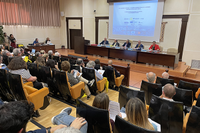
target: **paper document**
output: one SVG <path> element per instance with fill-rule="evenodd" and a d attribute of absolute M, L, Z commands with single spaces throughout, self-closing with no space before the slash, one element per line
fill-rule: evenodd
<path fill-rule="evenodd" d="M 161 125 L 158 123 L 154 121 L 149 118 L 148 119 L 151 124 L 152 124 L 156 125 L 157 129 L 157 131 L 161 131 Z"/>
<path fill-rule="evenodd" d="M 120 111 L 120 104 L 116 102 L 112 101 L 109 102 L 109 106 L 110 120 L 111 118 L 114 122 L 115 120 L 116 115 L 119 115 Z"/>
<path fill-rule="evenodd" d="M 98 72 L 102 75 L 104 74 L 105 70 L 100 70 L 99 68 Z"/>
<path fill-rule="evenodd" d="M 75 79 L 77 76 L 78 71 L 74 69 L 72 70 L 74 70 L 73 75 Z M 81 72 L 79 76 L 83 75 L 82 74 Z"/>

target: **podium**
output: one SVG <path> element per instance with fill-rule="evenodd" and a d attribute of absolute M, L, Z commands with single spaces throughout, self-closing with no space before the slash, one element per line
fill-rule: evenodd
<path fill-rule="evenodd" d="M 86 50 L 84 45 L 90 43 L 90 41 L 89 40 L 85 40 L 84 37 L 80 36 L 75 36 L 74 39 L 74 47 L 75 53 L 80 54 L 86 54 Z"/>

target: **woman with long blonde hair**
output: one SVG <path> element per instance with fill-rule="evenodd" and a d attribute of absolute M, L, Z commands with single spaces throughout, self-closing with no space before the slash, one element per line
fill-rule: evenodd
<path fill-rule="evenodd" d="M 140 127 L 150 130 L 155 130 L 153 126 L 149 121 L 148 119 L 147 112 L 146 108 L 144 104 L 140 99 L 136 98 L 131 98 L 128 102 L 126 106 L 126 111 L 125 109 L 127 117 L 124 119 L 135 125 L 139 127 Z"/>

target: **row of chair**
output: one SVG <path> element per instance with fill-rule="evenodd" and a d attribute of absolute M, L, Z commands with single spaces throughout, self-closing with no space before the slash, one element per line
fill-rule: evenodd
<path fill-rule="evenodd" d="M 161 124 L 161 129 L 162 133 L 172 133 L 170 132 L 182 133 L 184 129 L 186 129 L 186 133 L 196 133 L 199 129 L 198 125 L 200 124 L 199 122 L 200 108 L 196 106 L 193 106 L 190 114 L 188 113 L 183 122 L 183 102 L 172 101 L 168 101 L 164 99 L 162 99 L 157 96 L 153 95 L 149 105 L 149 118 Z M 88 133 L 92 133 L 95 132 L 99 133 L 104 132 L 111 132 L 111 130 L 109 118 L 109 111 L 107 110 L 100 109 L 90 106 L 78 99 L 77 102 L 77 111 L 76 109 L 77 116 L 79 116 L 83 117 L 87 120 L 88 124 Z M 131 132 L 148 133 L 158 133 L 160 132 L 147 130 L 140 127 L 138 127 L 124 120 L 118 116 L 117 117 L 116 115 L 114 132 L 119 133 Z M 126 106 L 126 104 L 130 98 L 136 97 L 143 101 L 145 104 L 145 92 L 143 91 L 139 91 L 127 88 L 124 86 L 120 86 L 119 97 L 118 101 L 120 104 L 120 108 Z M 200 95 L 197 101 L 198 105 L 200 102 Z"/>
<path fill-rule="evenodd" d="M 8 101 L 24 100 L 28 100 L 28 101 L 33 103 L 35 107 L 34 110 L 37 110 L 42 107 L 43 107 L 44 110 L 48 105 L 49 104 L 44 105 L 44 97 L 48 95 L 49 93 L 49 91 L 47 87 L 45 87 L 39 90 L 33 88 L 33 84 L 32 82 L 28 82 L 24 84 L 22 80 L 21 75 L 16 74 L 12 74 L 8 72 L 4 69 L 0 69 L 0 96 L 1 96 L 3 100 Z"/>

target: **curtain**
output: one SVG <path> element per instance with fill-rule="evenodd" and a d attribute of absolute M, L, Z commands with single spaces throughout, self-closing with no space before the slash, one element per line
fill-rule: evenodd
<path fill-rule="evenodd" d="M 0 0 L 0 25 L 19 25 L 38 26 L 50 26 L 59 27 L 60 25 L 60 13 L 59 0 Z"/>

